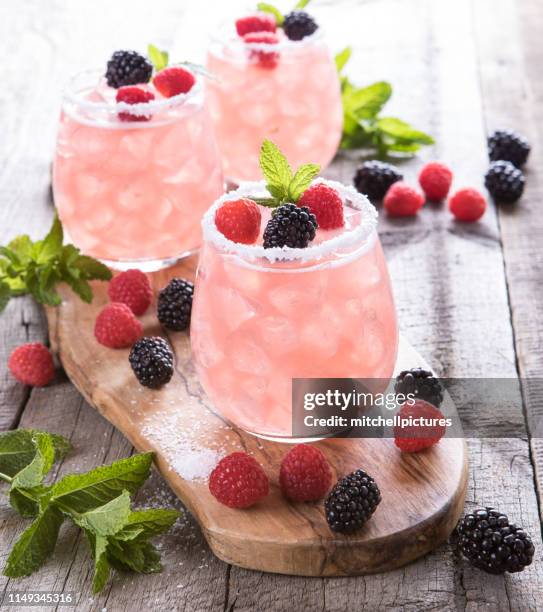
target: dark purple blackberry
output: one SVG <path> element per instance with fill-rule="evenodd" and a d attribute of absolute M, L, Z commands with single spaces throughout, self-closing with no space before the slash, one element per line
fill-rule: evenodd
<path fill-rule="evenodd" d="M 129 362 L 140 384 L 149 388 L 156 389 L 169 382 L 173 374 L 173 354 L 167 342 L 162 337 L 143 337 L 134 344 L 129 355 Z"/>
<path fill-rule="evenodd" d="M 314 214 L 310 212 L 309 208 L 304 206 L 300 207 L 293 204 L 285 204 L 273 210 L 271 219 L 267 223 L 263 236 L 264 241 L 263 244 L 264 248 L 270 248 L 287 246 L 293 248 L 304 248 L 308 246 L 309 242 L 313 240 L 318 226 L 316 218 Z"/>
<path fill-rule="evenodd" d="M 381 500 L 381 494 L 378 486 L 374 479 L 360 468 L 338 481 L 326 498 L 324 505 L 327 522 L 333 531 L 348 533 L 358 530 L 371 517 Z"/>
<path fill-rule="evenodd" d="M 430 403 L 436 407 L 439 407 L 443 400 L 443 389 L 439 380 L 433 376 L 432 372 L 419 368 L 414 368 L 410 370 L 404 370 L 397 376 L 394 388 L 396 394 L 402 394 L 406 396 L 410 394 L 414 395 L 416 398 L 424 400 Z"/>
<path fill-rule="evenodd" d="M 173 278 L 166 287 L 159 291 L 157 313 L 159 321 L 165 328 L 176 331 L 181 331 L 187 329 L 190 323 L 194 286 L 191 282 L 178 278 Z"/>
<path fill-rule="evenodd" d="M 390 164 L 375 160 L 364 162 L 357 170 L 354 179 L 354 183 L 358 191 L 363 194 L 367 195 L 372 202 L 376 202 L 382 200 L 390 187 L 395 182 L 403 180 L 403 176 L 395 167 Z"/>
<path fill-rule="evenodd" d="M 465 515 L 458 524 L 454 536 L 458 550 L 476 567 L 488 573 L 495 574 L 501 574 L 505 572 L 519 572 L 532 563 L 535 548 L 530 538 L 525 531 L 514 524 L 510 524 L 507 516 L 491 508 L 484 508 Z"/>
<path fill-rule="evenodd" d="M 290 40 L 297 41 L 302 40 L 303 38 L 312 34 L 318 29 L 318 26 L 314 19 L 306 12 L 298 10 L 294 10 L 286 15 L 282 26 L 286 35 Z"/>
<path fill-rule="evenodd" d="M 499 161 L 497 160 L 509 161 L 519 168 L 526 162 L 530 152 L 530 146 L 527 140 L 521 135 L 509 130 L 496 130 L 487 139 L 489 159 L 492 161 Z"/>
<path fill-rule="evenodd" d="M 525 178 L 521 170 L 517 169 L 510 161 L 493 161 L 490 165 L 485 175 L 485 185 L 492 197 L 499 202 L 512 203 L 517 201 L 522 195 L 525 184 Z"/>
<path fill-rule="evenodd" d="M 124 86 L 148 83 L 151 77 L 153 68 L 151 63 L 144 57 L 135 51 L 121 50 L 113 53 L 107 64 L 106 77 L 107 83 L 110 87 L 119 88 Z"/>

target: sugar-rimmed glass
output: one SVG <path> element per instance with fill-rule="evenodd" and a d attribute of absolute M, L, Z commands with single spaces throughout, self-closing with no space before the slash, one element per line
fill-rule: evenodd
<path fill-rule="evenodd" d="M 339 192 L 344 202 L 346 227 L 339 230 L 318 231 L 315 241 L 306 249 L 273 248 L 265 250 L 261 244 L 245 245 L 233 243 L 217 230 L 214 220 L 215 213 L 224 201 L 242 196 L 267 196 L 264 182 L 244 184 L 237 190 L 221 197 L 205 214 L 202 222 L 204 242 L 201 252 L 192 311 L 191 338 L 194 362 L 203 387 L 214 405 L 224 418 L 240 428 L 263 437 L 284 440 L 292 437 L 291 382 L 293 378 L 391 378 L 396 359 L 398 334 L 395 310 L 388 272 L 376 230 L 376 211 L 366 198 L 353 189 L 332 181 L 325 181 Z"/>
<path fill-rule="evenodd" d="M 88 71 L 76 76 L 70 83 L 63 98 L 54 169 L 53 182 L 55 201 L 61 220 L 71 239 L 83 252 L 100 259 L 115 268 L 138 267 L 145 270 L 155 270 L 195 251 L 201 244 L 201 218 L 204 212 L 224 190 L 222 170 L 211 122 L 203 98 L 203 85 L 199 77 L 189 93 L 133 105 L 115 102 L 115 90 L 107 87 L 97 72 Z M 149 121 L 121 121 L 118 116 L 119 111 L 149 117 Z"/>
<path fill-rule="evenodd" d="M 335 64 L 320 28 L 313 34 L 299 41 L 291 41 L 282 34 L 278 44 L 246 43 L 236 33 L 233 24 L 228 24 L 219 29 L 219 35 L 211 39 L 207 57 L 207 69 L 217 77 L 206 83 L 209 104 L 223 161 L 225 176 L 235 182 L 257 180 L 261 175 L 259 167 L 259 148 L 264 139 L 268 138 L 278 145 L 294 167 L 311 162 L 325 168 L 332 160 L 337 150 L 342 132 L 343 116 L 339 81 Z M 276 64 L 269 67 L 258 62 L 259 53 L 276 54 Z"/>

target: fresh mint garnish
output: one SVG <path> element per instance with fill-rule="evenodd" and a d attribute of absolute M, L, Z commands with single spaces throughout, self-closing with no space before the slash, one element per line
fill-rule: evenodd
<path fill-rule="evenodd" d="M 384 157 L 392 153 L 398 153 L 404 155 L 411 155 L 417 152 L 422 145 L 430 145 L 434 143 L 433 138 L 427 134 L 414 128 L 406 122 L 396 118 L 380 116 L 381 111 L 392 95 L 392 88 L 390 84 L 384 81 L 375 83 L 363 88 L 357 88 L 347 77 L 342 74 L 343 69 L 351 57 L 351 50 L 349 46 L 335 56 L 336 65 L 340 79 L 344 119 L 341 147 L 345 149 L 368 148 L 375 150 L 379 157 Z"/>
<path fill-rule="evenodd" d="M 287 202 L 297 203 L 303 193 L 309 186 L 311 182 L 319 173 L 320 167 L 315 164 L 306 164 L 299 167 L 294 175 L 286 158 L 276 145 L 269 140 L 264 140 L 260 154 L 260 165 L 263 175 L 267 182 L 266 187 L 272 198 L 251 198 L 261 205 L 275 208 Z"/>
<path fill-rule="evenodd" d="M 268 3 L 262 2 L 257 3 L 257 9 L 262 12 L 268 13 L 274 16 L 277 27 L 281 27 L 284 22 L 284 17 L 280 10 L 274 6 Z"/>
<path fill-rule="evenodd" d="M 55 217 L 52 227 L 44 239 L 33 242 L 28 235 L 18 236 L 6 246 L 0 247 L 0 312 L 5 307 L 11 297 L 30 293 L 39 303 L 51 306 L 60 305 L 60 297 L 55 288 L 60 282 L 66 282 L 77 295 L 86 302 L 91 302 L 93 295 L 89 280 L 110 280 L 111 271 L 103 264 L 88 256 L 81 255 L 79 249 L 72 245 L 63 245 L 63 230 L 59 218 Z"/>
<path fill-rule="evenodd" d="M 309 4 L 310 0 L 299 0 L 296 4 L 294 8 L 296 10 L 300 10 L 304 8 Z"/>
<path fill-rule="evenodd" d="M 147 52 L 149 58 L 154 67 L 156 72 L 158 72 L 168 66 L 169 58 L 169 52 L 161 50 L 153 44 L 149 44 Z"/>
<path fill-rule="evenodd" d="M 60 527 L 65 519 L 69 518 L 85 532 L 95 563 L 93 589 L 95 593 L 104 588 L 109 576 L 111 567 L 145 573 L 161 571 L 160 555 L 148 539 L 168 530 L 179 516 L 178 511 L 166 509 L 131 510 L 130 494 L 136 492 L 149 475 L 152 458 L 150 453 L 140 454 L 95 469 L 83 474 L 68 475 L 52 485 L 44 485 L 44 479 L 55 461 L 63 457 L 71 447 L 69 442 L 60 436 L 34 430 L 18 430 L 0 434 L 0 479 L 10 483 L 9 493 L 11 505 L 24 517 L 34 518 L 33 522 L 21 535 L 10 552 L 4 570 L 5 575 L 11 577 L 28 576 L 42 566 L 54 551 Z"/>

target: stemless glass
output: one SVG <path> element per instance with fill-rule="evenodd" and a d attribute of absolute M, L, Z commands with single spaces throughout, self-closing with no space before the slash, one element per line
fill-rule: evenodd
<path fill-rule="evenodd" d="M 207 58 L 207 68 L 217 78 L 206 83 L 209 106 L 222 156 L 225 176 L 236 183 L 258 180 L 261 176 L 259 165 L 259 151 L 261 143 L 268 138 L 278 145 L 294 167 L 313 161 L 324 168 L 331 162 L 337 150 L 342 132 L 343 116 L 339 81 L 334 61 L 319 29 L 314 34 L 299 41 L 291 41 L 283 35 L 278 44 L 245 43 L 232 28 L 223 28 L 221 37 L 212 39 Z M 258 59 L 262 53 L 275 56 L 273 62 L 263 62 Z"/>
<path fill-rule="evenodd" d="M 204 104 L 202 82 L 198 79 L 190 92 L 169 98 L 159 98 L 147 103 L 131 105 L 115 103 L 115 90 L 105 87 L 97 73 L 86 72 L 73 79 L 64 95 L 58 135 L 53 181 L 55 202 L 61 219 L 72 241 L 85 253 L 100 259 L 114 268 L 124 269 L 135 267 L 145 270 L 157 270 L 196 250 L 202 244 L 200 219 L 204 212 L 224 190 L 221 162 L 208 112 Z M 142 121 L 120 121 L 119 110 L 149 119 Z"/>
<path fill-rule="evenodd" d="M 265 196 L 264 183 L 243 184 L 238 190 L 222 196 L 203 217 L 204 243 L 201 251 L 192 310 L 191 337 L 193 358 L 202 386 L 221 415 L 235 425 L 256 435 L 278 440 L 292 438 L 292 419 L 291 382 L 293 378 L 361 378 L 390 379 L 396 361 L 398 334 L 395 310 L 388 273 L 376 230 L 376 211 L 366 198 L 353 189 L 332 181 L 326 181 L 339 192 L 344 202 L 346 226 L 338 230 L 318 230 L 316 240 L 306 249 L 265 248 L 260 244 L 250 246 L 233 243 L 217 230 L 214 220 L 215 212 L 224 201 L 242 196 Z"/>

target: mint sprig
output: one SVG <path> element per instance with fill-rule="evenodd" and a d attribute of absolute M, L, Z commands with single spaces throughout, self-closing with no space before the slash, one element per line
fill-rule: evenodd
<path fill-rule="evenodd" d="M 266 2 L 259 2 L 257 5 L 257 9 L 262 12 L 268 13 L 275 17 L 276 24 L 278 27 L 282 27 L 285 20 L 284 16 L 278 8 L 271 4 Z M 294 5 L 293 10 L 301 10 L 309 4 L 310 0 L 300 0 Z"/>
<path fill-rule="evenodd" d="M 12 240 L 8 245 L 0 247 L 0 312 L 6 306 L 11 297 L 30 294 L 40 303 L 51 306 L 57 306 L 61 300 L 56 288 L 59 283 L 66 282 L 77 295 L 86 302 L 92 302 L 92 289 L 88 281 L 93 280 L 110 280 L 111 271 L 103 264 L 89 256 L 81 255 L 79 249 L 70 244 L 63 245 L 63 229 L 59 218 L 55 217 L 51 228 L 44 239 L 33 242 L 28 235 L 21 235 Z"/>
<path fill-rule="evenodd" d="M 421 146 L 434 144 L 433 138 L 427 134 L 413 127 L 408 123 L 395 117 L 381 117 L 380 114 L 393 92 L 392 87 L 388 82 L 382 81 L 360 88 L 356 87 L 342 72 L 351 56 L 351 50 L 349 46 L 335 56 L 336 65 L 340 79 L 344 118 L 343 133 L 340 148 L 347 149 L 368 148 L 374 150 L 380 158 L 392 154 L 411 155 L 417 152 Z"/>
<path fill-rule="evenodd" d="M 297 203 L 303 193 L 309 186 L 320 170 L 320 166 L 313 164 L 307 164 L 300 166 L 294 175 L 285 156 L 274 143 L 266 139 L 262 144 L 260 154 L 260 165 L 263 175 L 267 182 L 266 187 L 272 198 L 253 198 L 258 204 L 274 208 L 288 202 Z"/>
<path fill-rule="evenodd" d="M 44 485 L 44 479 L 55 461 L 63 457 L 71 447 L 69 442 L 60 436 L 35 430 L 19 430 L 0 434 L 0 478 L 9 484 L 9 496 L 12 507 L 23 516 L 34 519 L 30 526 L 23 532 L 11 550 L 4 568 L 4 575 L 11 577 L 27 576 L 42 567 L 54 551 L 61 525 L 67 517 L 83 530 L 89 543 L 95 566 L 92 591 L 99 592 L 105 586 L 112 568 L 147 573 L 161 571 L 160 556 L 149 539 L 168 530 L 179 516 L 178 511 L 166 509 L 132 510 L 130 495 L 136 492 L 149 476 L 152 459 L 152 453 L 139 454 L 81 474 L 68 475 L 52 485 Z"/>

